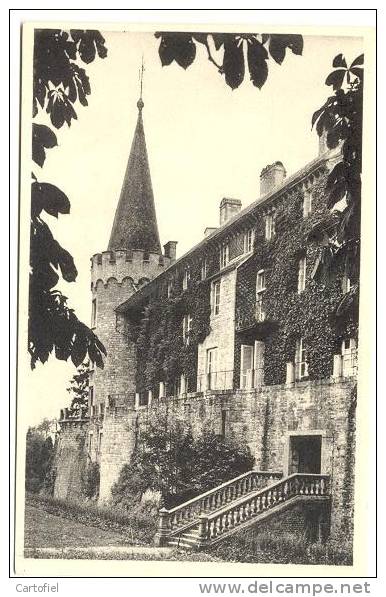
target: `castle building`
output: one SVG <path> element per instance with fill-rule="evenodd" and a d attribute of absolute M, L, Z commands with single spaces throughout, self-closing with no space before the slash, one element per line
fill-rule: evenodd
<path fill-rule="evenodd" d="M 61 431 L 57 449 L 55 495 L 64 498 L 80 496 L 83 472 L 94 461 L 100 465 L 100 500 L 106 502 L 124 464 L 130 461 L 140 428 L 150 419 L 163 416 L 188 422 L 195 434 L 207 428 L 250 447 L 255 459 L 255 470 L 222 486 L 184 506 L 160 513 L 159 544 L 172 543 L 177 535 L 188 545 L 217 541 L 253 524 L 300 528 L 311 518 L 318 520 L 319 532 L 351 538 L 353 531 L 355 423 L 358 318 L 354 308 L 338 319 L 334 315 L 336 308 L 355 281 L 343 262 L 322 286 L 313 279 L 319 266 L 320 248 L 311 231 L 328 215 L 326 182 L 329 171 L 339 158 L 339 151 L 329 151 L 321 136 L 318 156 L 290 177 L 280 160 L 261 170 L 259 198 L 243 209 L 239 199 L 224 197 L 219 206 L 219 227 L 206 229 L 202 241 L 177 260 L 176 241 L 168 241 L 161 250 L 142 116 L 143 99 L 138 100 L 138 120 L 107 250 L 91 257 L 92 327 L 108 351 L 104 368 L 91 370 L 88 413 L 76 419 L 65 410 L 61 414 Z"/>

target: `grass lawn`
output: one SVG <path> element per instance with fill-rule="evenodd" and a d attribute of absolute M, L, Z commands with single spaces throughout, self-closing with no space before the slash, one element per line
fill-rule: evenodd
<path fill-rule="evenodd" d="M 187 553 L 170 548 L 159 548 L 135 544 L 135 542 L 128 531 L 124 533 L 114 530 L 102 529 L 72 520 L 67 516 L 60 516 L 46 512 L 43 508 L 26 503 L 25 512 L 25 534 L 24 538 L 25 552 L 25 557 L 49 559 L 90 559 L 113 560 L 139 560 L 143 561 L 156 560 L 191 561 L 219 561 L 219 559 L 208 554 L 200 553 Z"/>
<path fill-rule="evenodd" d="M 88 526 L 69 519 L 50 514 L 39 508 L 26 504 L 25 515 L 25 548 L 41 548 L 54 547 L 58 548 L 69 547 L 87 547 L 100 546 L 123 545 L 131 543 L 131 538 L 122 536 L 122 534 L 112 530 L 105 530 L 99 529 L 93 526 Z"/>

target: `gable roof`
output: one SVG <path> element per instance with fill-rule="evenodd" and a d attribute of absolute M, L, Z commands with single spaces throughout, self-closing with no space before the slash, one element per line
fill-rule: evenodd
<path fill-rule="evenodd" d="M 284 179 L 283 183 L 274 188 L 272 191 L 254 201 L 239 212 L 189 250 L 176 261 L 163 271 L 155 278 L 115 309 L 118 312 L 124 312 L 140 303 L 150 295 L 155 284 L 169 275 L 171 270 L 175 269 L 190 258 L 193 254 L 206 246 L 211 244 L 216 240 L 220 240 L 231 228 L 236 226 L 253 215 L 254 210 L 263 205 L 268 205 L 280 195 L 288 191 L 312 173 L 339 155 L 340 149 L 334 149 L 326 152 L 314 159 L 292 175 Z"/>

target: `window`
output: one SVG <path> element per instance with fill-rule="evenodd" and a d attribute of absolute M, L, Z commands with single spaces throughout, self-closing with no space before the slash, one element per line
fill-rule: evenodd
<path fill-rule="evenodd" d="M 247 389 L 260 387 L 263 383 L 264 379 L 264 351 L 265 347 L 263 341 L 255 341 L 253 345 L 241 345 L 240 366 L 240 389 Z"/>
<path fill-rule="evenodd" d="M 352 338 L 347 338 L 342 341 L 341 354 L 342 352 L 342 373 L 344 377 L 356 375 L 357 369 L 357 355 L 356 340 Z"/>
<path fill-rule="evenodd" d="M 253 229 L 251 229 L 246 232 L 245 231 L 244 240 L 244 253 L 248 253 L 252 251 L 253 249 L 254 233 Z"/>
<path fill-rule="evenodd" d="M 184 270 L 183 283 L 183 290 L 186 290 L 188 287 L 190 279 L 190 272 L 189 268 L 187 268 Z"/>
<path fill-rule="evenodd" d="M 146 390 L 144 390 L 139 392 L 139 406 L 146 406 L 148 403 L 148 391 Z"/>
<path fill-rule="evenodd" d="M 221 280 L 218 280 L 212 283 L 211 304 L 211 314 L 214 315 L 218 315 L 220 311 L 220 296 L 221 284 Z"/>
<path fill-rule="evenodd" d="M 99 454 L 101 453 L 102 449 L 103 432 L 99 432 L 98 443 L 98 450 Z"/>
<path fill-rule="evenodd" d="M 89 454 L 91 453 L 93 445 L 93 432 L 91 432 L 89 433 L 88 442 L 88 450 Z"/>
<path fill-rule="evenodd" d="M 312 191 L 309 189 L 304 192 L 303 205 L 303 217 L 307 217 L 312 211 Z"/>
<path fill-rule="evenodd" d="M 213 348 L 207 350 L 207 389 L 216 389 L 217 377 L 218 350 L 217 347 Z"/>
<path fill-rule="evenodd" d="M 192 318 L 189 313 L 183 317 L 182 326 L 182 331 L 183 339 L 185 346 L 189 345 L 191 328 L 192 326 Z"/>
<path fill-rule="evenodd" d="M 264 308 L 264 293 L 266 289 L 265 274 L 265 270 L 261 270 L 257 273 L 256 288 L 256 317 L 257 321 L 264 321 L 266 316 Z"/>
<path fill-rule="evenodd" d="M 240 389 L 252 388 L 253 371 L 254 351 L 254 347 L 251 345 L 241 345 L 241 355 L 240 378 Z"/>
<path fill-rule="evenodd" d="M 342 292 L 345 294 L 349 292 L 351 288 L 351 281 L 347 274 L 344 274 L 342 278 Z"/>
<path fill-rule="evenodd" d="M 274 212 L 271 213 L 266 215 L 265 220 L 265 239 L 269 241 L 270 240 L 272 239 L 275 234 L 275 217 Z"/>
<path fill-rule="evenodd" d="M 295 363 L 296 379 L 301 380 L 308 377 L 308 355 L 306 346 L 303 338 L 299 338 L 296 342 Z"/>
<path fill-rule="evenodd" d="M 171 385 L 172 387 L 172 396 L 176 396 L 175 397 L 180 395 L 180 388 L 181 390 L 180 381 L 180 376 L 173 381 Z"/>
<path fill-rule="evenodd" d="M 304 256 L 299 260 L 298 273 L 298 293 L 300 293 L 305 290 L 306 280 L 306 257 Z"/>
<path fill-rule="evenodd" d="M 205 280 L 207 275 L 207 262 L 206 258 L 204 258 L 201 263 L 201 280 Z"/>
<path fill-rule="evenodd" d="M 229 261 L 229 247 L 228 243 L 226 243 L 221 246 L 220 251 L 220 268 L 225 268 Z"/>
<path fill-rule="evenodd" d="M 167 297 L 170 298 L 171 298 L 173 290 L 173 281 L 171 280 L 169 280 L 167 284 Z"/>
<path fill-rule="evenodd" d="M 180 381 L 179 394 L 182 395 L 186 394 L 188 391 L 188 381 L 186 376 L 184 375 L 186 374 L 181 374 L 180 379 Z"/>
<path fill-rule="evenodd" d="M 96 298 L 92 300 L 92 304 L 91 323 L 91 328 L 95 328 L 96 326 L 97 315 L 96 304 Z"/>

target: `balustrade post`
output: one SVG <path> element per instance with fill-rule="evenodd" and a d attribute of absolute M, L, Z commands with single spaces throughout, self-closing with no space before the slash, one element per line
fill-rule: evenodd
<path fill-rule="evenodd" d="M 207 542 L 208 538 L 208 520 L 207 516 L 203 515 L 200 515 L 199 518 L 198 532 L 199 540 L 199 545 L 202 546 Z"/>
<path fill-rule="evenodd" d="M 169 523 L 169 512 L 164 508 L 159 509 L 159 516 L 158 529 L 154 539 L 155 544 L 158 546 L 163 546 L 167 545 L 169 533 L 170 532 Z"/>

